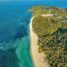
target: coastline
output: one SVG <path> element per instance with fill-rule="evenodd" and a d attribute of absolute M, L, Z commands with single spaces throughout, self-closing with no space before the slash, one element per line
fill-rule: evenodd
<path fill-rule="evenodd" d="M 49 67 L 48 63 L 44 60 L 44 56 L 45 57 L 47 56 L 43 54 L 45 53 L 39 53 L 38 50 L 38 44 L 37 46 L 38 38 L 37 36 L 34 32 L 32 27 L 32 23 L 33 19 L 37 16 L 33 16 L 30 21 L 30 33 L 31 43 L 30 48 L 31 56 L 34 66 L 35 67 Z M 45 14 L 44 16 L 46 16 Z"/>

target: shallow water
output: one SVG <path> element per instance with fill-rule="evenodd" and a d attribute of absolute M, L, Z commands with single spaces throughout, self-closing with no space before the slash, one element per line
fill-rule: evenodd
<path fill-rule="evenodd" d="M 20 61 L 21 61 L 20 65 L 22 65 L 19 67 L 33 67 L 32 62 L 30 60 L 30 50 L 29 47 L 30 43 L 29 39 L 30 41 L 29 36 L 25 36 L 24 39 L 23 37 L 19 43 L 19 45 L 17 49 L 16 48 L 16 53 L 18 56 Z M 21 44 L 22 44 L 22 45 L 21 46 Z"/>

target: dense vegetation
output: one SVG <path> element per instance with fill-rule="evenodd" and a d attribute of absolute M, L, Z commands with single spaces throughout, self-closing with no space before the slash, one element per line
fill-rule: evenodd
<path fill-rule="evenodd" d="M 38 43 L 40 52 L 44 52 L 46 55 L 46 59 L 47 57 L 48 63 L 49 63 L 51 67 L 67 67 L 67 29 L 58 29 L 57 31 L 50 35 L 43 35 L 39 37 Z"/>
<path fill-rule="evenodd" d="M 49 8 L 51 10 L 52 9 L 54 10 L 50 13 L 53 13 L 54 16 L 52 17 L 45 17 L 41 16 L 41 13 L 40 15 L 38 14 L 37 13 L 34 9 L 34 12 L 37 14 L 34 14 L 38 16 L 34 18 L 33 23 L 33 31 L 37 34 L 38 38 L 39 52 L 42 52 L 47 55 L 46 56 L 47 61 L 50 65 L 50 67 L 67 67 L 67 18 L 66 13 L 67 15 L 67 10 L 66 9 L 62 9 L 51 7 L 50 6 L 47 10 L 47 12 Z M 43 11 L 44 8 L 45 10 L 45 7 L 43 7 L 43 9 L 40 7 L 37 6 L 38 8 L 36 8 L 35 6 L 35 8 L 37 11 L 39 7 L 40 8 L 41 8 L 41 11 Z M 44 14 L 46 14 L 45 12 Z"/>

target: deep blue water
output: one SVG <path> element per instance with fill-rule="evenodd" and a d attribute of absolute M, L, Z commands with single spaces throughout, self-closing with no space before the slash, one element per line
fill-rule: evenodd
<path fill-rule="evenodd" d="M 60 1 L 57 0 L 53 1 L 55 0 L 50 1 L 50 0 L 48 1 L 37 1 L 27 2 L 29 1 L 25 2 L 27 1 L 23 2 L 24 1 L 18 2 L 4 2 L 0 3 L 0 67 L 33 67 L 33 64 L 31 58 L 29 49 L 30 47 L 30 42 L 29 29 L 29 25 L 32 14 L 28 12 L 28 10 L 31 6 L 38 5 L 53 6 L 64 8 L 66 8 L 67 6 L 67 1 L 65 1 L 61 0 L 63 1 L 58 0 Z"/>

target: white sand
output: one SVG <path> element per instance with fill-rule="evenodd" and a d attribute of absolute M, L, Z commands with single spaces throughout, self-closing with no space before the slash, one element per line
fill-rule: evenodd
<path fill-rule="evenodd" d="M 31 55 L 34 65 L 34 67 L 50 67 L 46 61 L 44 59 L 44 55 L 45 57 L 47 56 L 43 54 L 45 53 L 39 53 L 38 50 L 38 44 L 37 46 L 38 39 L 37 35 L 33 32 L 32 27 L 32 22 L 34 18 L 35 17 L 37 16 L 33 16 L 31 19 L 30 24 L 30 31 L 31 43 L 30 49 L 31 53 Z M 42 16 L 46 17 L 44 16 L 50 16 L 48 15 L 42 15 Z M 52 16 L 52 15 L 51 14 L 51 16 Z"/>

